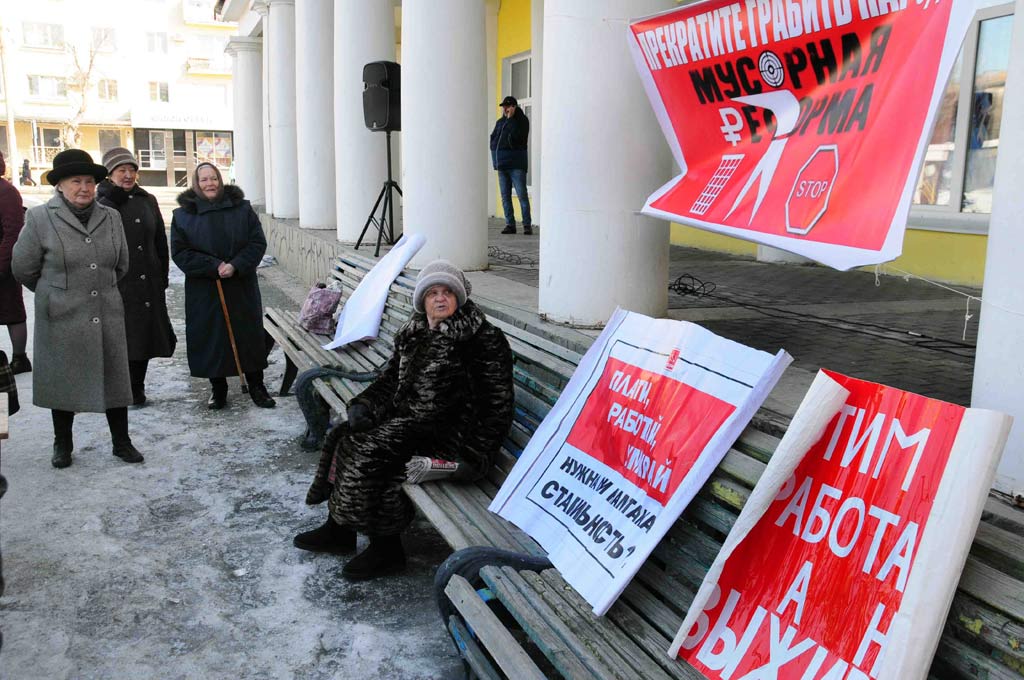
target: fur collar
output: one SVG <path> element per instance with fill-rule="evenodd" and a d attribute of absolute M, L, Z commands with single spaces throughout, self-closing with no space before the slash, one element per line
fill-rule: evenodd
<path fill-rule="evenodd" d="M 437 332 L 455 342 L 463 342 L 469 340 L 479 331 L 485 320 L 485 315 L 475 304 L 472 300 L 467 300 L 465 304 L 458 308 L 452 316 L 439 324 Z M 407 338 L 411 338 L 422 333 L 429 332 L 429 326 L 425 314 L 416 312 L 405 325 L 400 333 Z"/>
<path fill-rule="evenodd" d="M 126 191 L 121 187 L 114 184 L 107 178 L 98 185 L 97 190 L 98 197 L 106 204 L 117 207 L 123 205 L 131 196 L 140 197 L 145 197 L 151 195 L 140 186 L 136 184 L 131 190 Z"/>
<path fill-rule="evenodd" d="M 212 204 L 198 196 L 194 190 L 188 189 L 177 196 L 177 203 L 187 212 L 195 214 L 213 209 L 218 209 L 239 206 L 244 200 L 244 193 L 238 186 L 228 184 L 224 186 L 222 198 L 216 203 Z"/>

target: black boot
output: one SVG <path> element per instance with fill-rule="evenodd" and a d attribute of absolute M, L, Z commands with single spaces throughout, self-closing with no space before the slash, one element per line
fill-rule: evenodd
<path fill-rule="evenodd" d="M 10 367 L 14 375 L 18 374 L 30 372 L 32 371 L 32 366 L 27 354 L 21 353 L 23 354 L 13 354 L 10 363 Z"/>
<path fill-rule="evenodd" d="M 69 467 L 72 463 L 73 441 L 69 438 L 58 437 L 54 439 L 53 450 L 53 455 L 51 461 L 53 467 L 60 469 Z"/>
<path fill-rule="evenodd" d="M 144 406 L 147 401 L 144 385 L 132 385 L 133 406 L 140 407 Z"/>
<path fill-rule="evenodd" d="M 297 534 L 293 539 L 293 546 L 306 551 L 336 554 L 348 554 L 356 549 L 356 536 L 355 532 L 338 524 L 329 516 L 327 521 L 321 526 L 313 530 Z"/>
<path fill-rule="evenodd" d="M 223 385 L 219 384 L 214 384 L 212 388 L 212 392 L 207 404 L 208 408 L 212 410 L 220 410 L 224 408 L 227 402 L 227 394 L 228 388 L 226 382 Z"/>
<path fill-rule="evenodd" d="M 249 385 L 249 390 L 250 396 L 254 404 L 261 408 L 274 408 L 276 404 L 275 400 L 271 398 L 266 388 L 264 383 L 262 382 Z"/>
<path fill-rule="evenodd" d="M 500 233 L 504 235 L 511 234 L 516 234 L 516 225 L 506 225 L 504 229 Z"/>
<path fill-rule="evenodd" d="M 127 463 L 140 463 L 144 462 L 144 457 L 134 446 L 130 440 L 113 443 L 112 454 Z"/>
<path fill-rule="evenodd" d="M 369 546 L 363 551 L 349 561 L 342 570 L 343 577 L 352 581 L 366 580 L 399 572 L 405 568 L 406 561 L 399 535 L 390 536 L 371 536 Z"/>
<path fill-rule="evenodd" d="M 304 450 L 319 450 L 321 446 L 322 437 L 316 435 L 311 429 L 307 429 L 300 443 L 300 447 Z"/>
<path fill-rule="evenodd" d="M 532 225 L 524 225 L 523 228 L 523 234 L 526 235 L 533 235 Z"/>

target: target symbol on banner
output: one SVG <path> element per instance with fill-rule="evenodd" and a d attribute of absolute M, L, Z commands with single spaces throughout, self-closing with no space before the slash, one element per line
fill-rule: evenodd
<path fill-rule="evenodd" d="M 772 87 L 777 88 L 784 82 L 785 76 L 782 63 L 779 57 L 772 52 L 766 50 L 759 55 L 758 65 L 761 76 L 765 83 Z"/>

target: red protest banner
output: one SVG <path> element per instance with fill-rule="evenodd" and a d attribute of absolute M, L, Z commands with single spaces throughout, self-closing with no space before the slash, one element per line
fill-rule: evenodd
<path fill-rule="evenodd" d="M 728 558 L 709 601 L 682 643 L 679 654 L 709 678 L 777 677 L 785 680 L 861 678 L 874 677 L 886 646 L 893 616 L 899 610 L 909 575 L 965 409 L 961 407 L 881 385 L 827 373 L 851 394 L 816 444 L 811 447 L 756 524 Z M 756 673 L 771 668 L 771 676 Z"/>
<path fill-rule="evenodd" d="M 935 106 L 967 27 L 966 3 L 881 0 L 710 0 L 632 23 L 634 56 L 655 110 L 683 173 L 649 197 L 645 213 L 789 250 L 841 269 L 891 260 L 900 254 L 907 211 Z"/>
<path fill-rule="evenodd" d="M 733 405 L 666 375 L 645 370 L 615 358 L 609 358 L 599 383 L 603 388 L 592 392 L 567 438 L 567 443 L 617 472 L 649 497 L 664 506 L 686 476 L 711 439 L 735 409 Z"/>

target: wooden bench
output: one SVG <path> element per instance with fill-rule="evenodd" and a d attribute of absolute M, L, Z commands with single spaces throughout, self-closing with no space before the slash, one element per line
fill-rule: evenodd
<path fill-rule="evenodd" d="M 668 658 L 667 650 L 704 575 L 775 448 L 788 418 L 762 409 L 747 428 L 683 516 L 675 524 L 607 615 L 594 618 L 587 603 L 551 568 L 539 572 L 496 566 L 482 568 L 475 584 L 456 574 L 442 585 L 455 612 L 445 622 L 468 666 L 478 678 L 535 678 L 560 675 L 569 678 L 700 678 L 691 666 Z M 993 497 L 989 500 L 954 602 L 932 670 L 932 678 L 1021 678 L 1024 667 L 1024 513 Z M 454 550 L 483 545 L 543 557 L 544 551 L 523 532 L 486 509 L 535 430 L 557 399 L 582 356 L 577 352 L 492 316 L 491 321 L 506 333 L 513 351 L 516 400 L 514 423 L 490 474 L 475 484 L 431 483 L 405 486 L 406 493 Z M 296 369 L 328 364 L 359 371 L 382 365 L 392 349 L 393 334 L 411 312 L 412 277 L 403 275 L 392 285 L 378 342 L 355 344 L 338 353 L 318 349 L 327 338 L 312 336 L 294 324 L 294 315 L 268 308 L 266 326 Z M 335 411 L 343 412 L 346 401 L 365 387 L 352 381 L 334 379 L 314 384 Z M 342 256 L 332 274 L 344 284 L 347 296 L 374 262 L 358 256 Z"/>

